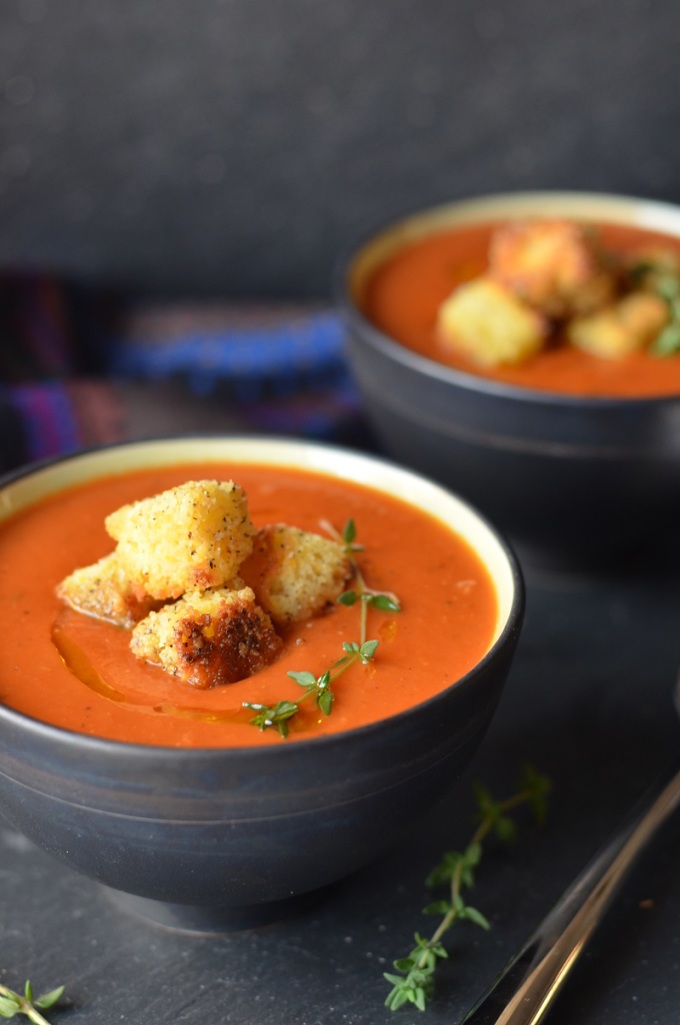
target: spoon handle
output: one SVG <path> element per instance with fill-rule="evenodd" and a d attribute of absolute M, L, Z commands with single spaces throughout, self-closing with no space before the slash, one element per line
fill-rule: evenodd
<path fill-rule="evenodd" d="M 512 958 L 489 989 L 464 1019 L 463 1025 L 536 1025 L 544 1015 L 612 901 L 627 872 L 640 852 L 680 802 L 680 765 L 675 764 L 659 779 L 637 809 L 569 887 L 521 949 Z"/>

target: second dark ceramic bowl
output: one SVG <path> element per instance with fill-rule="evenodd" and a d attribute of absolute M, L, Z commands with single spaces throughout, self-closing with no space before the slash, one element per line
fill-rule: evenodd
<path fill-rule="evenodd" d="M 368 277 L 386 257 L 410 241 L 441 230 L 523 216 L 561 216 L 587 222 L 631 225 L 680 237 L 680 209 L 664 204 L 620 197 L 571 193 L 508 194 L 458 202 L 413 214 L 375 234 L 340 261 L 335 295 L 349 329 L 349 358 L 365 402 L 366 411 L 382 448 L 392 457 L 456 490 L 486 513 L 510 538 L 526 566 L 579 572 L 615 566 L 663 539 L 675 526 L 680 500 L 680 395 L 649 399 L 591 398 L 528 390 L 462 372 L 418 355 L 378 330 L 362 312 L 361 294 Z"/>
<path fill-rule="evenodd" d="M 523 585 L 514 557 L 495 530 L 466 503 L 421 477 L 380 460 L 316 444 L 265 439 L 224 438 L 146 442 L 75 456 L 0 481 L 0 520 L 69 485 L 137 468 L 217 461 L 287 465 L 365 484 L 430 511 L 463 536 L 481 557 L 494 582 L 499 607 L 495 635 L 488 652 L 470 672 L 432 699 L 376 724 L 316 739 L 228 749 L 177 749 L 109 741 L 56 728 L 0 705 L 0 811 L 15 827 L 55 857 L 120 894 L 120 899 L 143 916 L 174 927 L 196 930 L 251 926 L 284 914 L 292 902 L 343 877 L 381 855 L 401 839 L 412 834 L 417 818 L 445 794 L 473 755 L 496 707 L 520 630 L 523 608 Z"/>

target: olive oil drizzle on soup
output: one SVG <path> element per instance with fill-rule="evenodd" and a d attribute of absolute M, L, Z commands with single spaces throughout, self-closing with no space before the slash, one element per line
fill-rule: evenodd
<path fill-rule="evenodd" d="M 0 681 L 0 697 L 5 705 L 67 729 L 117 740 L 158 745 L 216 747 L 292 742 L 366 724 L 396 713 L 433 696 L 470 670 L 487 652 L 496 626 L 497 604 L 493 585 L 476 554 L 443 524 L 407 504 L 366 487 L 303 471 L 209 463 L 102 478 L 46 498 L 0 524 L 0 614 L 5 625 Z M 369 666 L 355 665 L 334 686 L 336 701 L 328 718 L 305 704 L 285 741 L 274 730 L 258 731 L 242 708 L 242 701 L 270 703 L 300 698 L 300 690 L 287 671 L 310 671 L 317 676 L 343 655 L 342 643 L 359 639 L 358 610 L 341 605 L 294 628 L 286 635 L 282 655 L 264 671 L 236 683 L 201 691 L 131 655 L 128 631 L 66 608 L 55 596 L 55 586 L 76 567 L 92 563 L 114 548 L 104 528 L 104 517 L 119 506 L 201 477 L 235 481 L 245 487 L 254 526 L 280 521 L 322 534 L 320 520 L 328 520 L 339 530 L 350 517 L 356 522 L 357 540 L 366 548 L 358 557 L 369 586 L 397 594 L 403 610 L 398 614 L 369 609 L 368 636 L 379 641 L 375 659 Z"/>
<path fill-rule="evenodd" d="M 430 359 L 476 375 L 526 388 L 584 396 L 638 398 L 680 394 L 680 355 L 661 358 L 645 352 L 637 352 L 619 360 L 594 357 L 569 345 L 553 345 L 519 365 L 482 368 L 441 347 L 436 338 L 435 327 L 438 308 L 457 286 L 483 274 L 486 269 L 489 242 L 498 222 L 434 233 L 402 247 L 386 259 L 367 280 L 361 304 L 366 317 L 386 334 L 410 349 Z M 680 239 L 628 226 L 597 224 L 596 231 L 602 245 L 616 253 L 629 254 L 655 248 L 666 248 L 680 254 Z"/>

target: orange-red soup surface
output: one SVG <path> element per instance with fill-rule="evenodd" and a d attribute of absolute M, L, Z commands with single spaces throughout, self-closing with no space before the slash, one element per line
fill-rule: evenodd
<path fill-rule="evenodd" d="M 403 502 L 361 486 L 302 471 L 209 464 L 193 465 L 100 479 L 53 495 L 14 515 L 0 526 L 0 621 L 3 625 L 0 701 L 38 719 L 76 731 L 112 739 L 156 745 L 209 747 L 283 743 L 359 726 L 394 714 L 439 692 L 472 668 L 488 649 L 495 628 L 497 611 L 494 587 L 475 553 L 443 524 Z M 355 665 L 335 683 L 336 700 L 330 717 L 324 717 L 308 701 L 291 725 L 290 737 L 283 741 L 273 728 L 260 733 L 240 706 L 244 700 L 274 705 L 280 699 L 295 700 L 303 693 L 287 671 L 309 671 L 317 676 L 343 655 L 342 642 L 359 640 L 359 608 L 342 606 L 294 628 L 286 638 L 282 656 L 263 672 L 234 684 L 200 691 L 130 654 L 128 631 L 63 607 L 55 596 L 55 585 L 76 567 L 90 564 L 114 548 L 103 526 L 105 516 L 122 504 L 157 493 L 193 478 L 233 479 L 245 487 L 254 526 L 280 521 L 322 534 L 318 521 L 326 519 L 339 529 L 353 517 L 359 542 L 366 548 L 359 558 L 368 586 L 396 593 L 403 607 L 399 614 L 369 610 L 368 637 L 380 641 L 375 659 L 369 666 Z"/>
<path fill-rule="evenodd" d="M 431 359 L 471 373 L 527 388 L 585 396 L 614 397 L 648 397 L 680 393 L 680 355 L 662 358 L 639 351 L 621 359 L 605 359 L 592 356 L 569 345 L 553 345 L 519 365 L 481 368 L 442 348 L 436 339 L 435 324 L 438 308 L 457 286 L 482 274 L 486 269 L 490 238 L 500 224 L 490 223 L 441 231 L 405 245 L 386 259 L 367 280 L 360 303 L 367 318 L 386 334 L 410 349 Z M 596 234 L 604 247 L 621 254 L 657 248 L 672 249 L 680 254 L 680 239 L 628 226 L 598 225 Z"/>

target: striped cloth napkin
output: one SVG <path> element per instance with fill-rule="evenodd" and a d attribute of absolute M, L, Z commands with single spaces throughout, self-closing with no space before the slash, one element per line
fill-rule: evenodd
<path fill-rule="evenodd" d="M 128 310 L 120 330 L 116 332 L 107 345 L 107 373 L 117 379 L 156 381 L 160 379 L 180 379 L 194 395 L 217 398 L 236 406 L 246 421 L 259 428 L 275 432 L 335 440 L 360 439 L 365 431 L 358 394 L 346 361 L 344 331 L 338 315 L 330 308 L 264 304 L 255 306 L 177 304 L 146 306 Z"/>
<path fill-rule="evenodd" d="M 373 447 L 345 354 L 345 334 L 337 313 L 328 306 L 314 305 L 188 301 L 125 303 L 48 275 L 29 273 L 0 273 L 0 467 L 6 469 L 27 461 L 79 450 L 95 441 L 117 440 L 115 389 L 117 384 L 153 385 L 172 381 L 197 401 L 234 411 L 245 429 L 328 440 L 360 447 Z"/>

